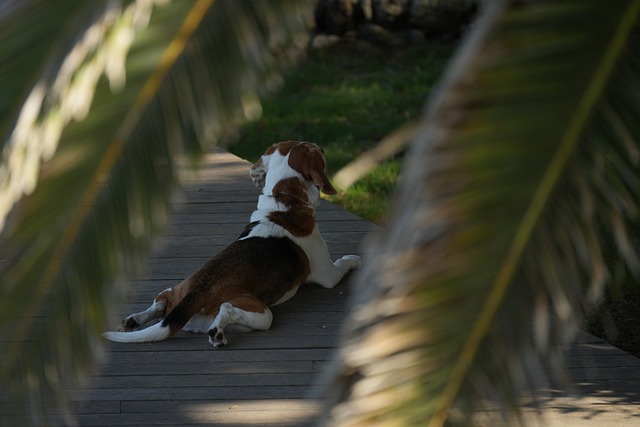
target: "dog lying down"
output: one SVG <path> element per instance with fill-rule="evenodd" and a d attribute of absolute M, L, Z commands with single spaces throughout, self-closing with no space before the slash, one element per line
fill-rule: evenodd
<path fill-rule="evenodd" d="M 323 151 L 315 144 L 309 142 L 287 141 L 272 145 L 251 169 L 250 175 L 256 185 L 262 190 L 257 207 L 239 238 L 177 286 L 160 292 L 148 309 L 128 316 L 122 321 L 121 332 L 107 332 L 102 335 L 109 340 L 121 342 L 147 342 L 165 340 L 181 330 L 197 333 L 207 333 L 211 344 L 215 347 L 225 346 L 227 342 L 224 331 L 229 325 L 234 331 L 268 330 L 272 322 L 272 313 L 268 307 L 287 301 L 295 295 L 299 287 L 306 283 L 316 283 L 326 288 L 332 288 L 340 282 L 347 272 L 360 266 L 360 257 L 347 254 L 333 263 L 315 220 L 315 208 L 320 204 L 320 193 L 336 194 L 325 173 L 326 163 Z M 160 318 L 164 320 L 145 329 L 139 329 L 151 321 Z"/>

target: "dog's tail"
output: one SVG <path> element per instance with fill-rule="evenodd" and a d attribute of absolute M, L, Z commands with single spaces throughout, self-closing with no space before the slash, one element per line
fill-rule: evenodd
<path fill-rule="evenodd" d="M 147 342 L 160 341 L 169 338 L 171 335 L 171 331 L 169 327 L 164 326 L 162 322 L 153 325 L 145 329 L 131 332 L 106 332 L 102 334 L 105 339 L 117 342 Z"/>
<path fill-rule="evenodd" d="M 195 292 L 189 292 L 180 302 L 167 316 L 164 320 L 145 329 L 131 332 L 107 332 L 103 333 L 103 337 L 109 340 L 119 342 L 152 342 L 165 340 L 180 331 L 184 326 L 202 307 L 197 303 L 200 298 Z"/>

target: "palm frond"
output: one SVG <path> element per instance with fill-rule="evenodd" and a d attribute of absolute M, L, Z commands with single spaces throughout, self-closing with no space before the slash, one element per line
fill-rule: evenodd
<path fill-rule="evenodd" d="M 628 268 L 637 271 L 638 248 L 628 236 L 640 205 L 637 168 L 640 100 L 634 90 L 640 80 L 636 38 L 631 37 L 640 5 L 638 1 L 586 2 L 557 1 L 515 2 L 488 2 L 444 78 L 439 93 L 431 99 L 418 135 L 413 140 L 411 158 L 404 174 L 389 229 L 375 245 L 373 260 L 360 276 L 359 299 L 340 354 L 341 367 L 331 394 L 342 397 L 334 402 L 329 423 L 339 425 L 431 425 L 466 423 L 472 412 L 495 405 L 507 416 L 517 407 L 522 391 L 541 390 L 548 382 L 548 373 L 562 373 L 560 347 L 577 327 L 583 309 L 597 300 L 609 276 L 605 244 L 622 254 Z"/>
<path fill-rule="evenodd" d="M 92 22 L 111 23 L 93 42 L 93 49 L 82 49 L 93 28 L 84 17 L 53 15 L 57 26 L 74 35 L 37 52 L 41 69 L 52 70 L 20 82 L 22 99 L 2 106 L 7 111 L 14 111 L 13 122 L 1 124 L 7 135 L 3 158 L 2 201 L 6 191 L 5 176 L 16 176 L 25 168 L 8 160 L 21 148 L 13 143 L 33 87 L 42 87 L 43 94 L 28 129 L 34 133 L 26 137 L 32 170 L 44 155 L 52 157 L 40 168 L 38 184 L 19 188 L 35 191 L 16 205 L 2 234 L 0 273 L 3 298 L 0 304 L 0 339 L 4 342 L 0 357 L 0 375 L 8 393 L 33 424 L 49 424 L 57 411 L 44 410 L 49 403 L 64 407 L 69 387 L 78 385 L 103 347 L 98 333 L 105 330 L 108 316 L 107 308 L 119 292 L 111 286 L 114 278 L 136 272 L 149 245 L 149 238 L 164 225 L 170 194 L 177 184 L 176 161 L 185 154 L 195 160 L 205 146 L 218 142 L 231 125 L 255 109 L 259 94 L 277 84 L 280 68 L 288 60 L 286 48 L 307 28 L 310 4 L 305 1 L 284 0 L 275 2 L 182 0 L 151 8 L 153 3 L 141 0 L 121 3 L 109 2 Z M 34 11 L 33 27 L 12 26 L 11 40 L 19 40 L 22 32 L 47 37 L 36 30 L 39 23 L 46 29 L 50 2 L 33 2 L 16 11 L 26 15 Z M 132 42 L 126 58 L 104 53 L 110 43 L 122 43 L 125 36 Z M 116 58 L 115 69 L 126 65 L 126 73 L 111 75 L 110 83 L 101 77 Z M 50 126 L 56 129 L 47 145 L 36 138 Z M 78 48 L 87 54 L 70 59 Z M 82 9 L 93 2 L 77 2 Z M 67 107 L 81 116 L 63 112 Z M 16 17 L 1 16 L 7 23 Z M 146 17 L 145 25 L 133 24 Z M 25 54 L 31 64 L 39 62 Z M 59 84 L 64 73 L 68 78 Z"/>
<path fill-rule="evenodd" d="M 5 79 L 5 96 L 0 107 L 1 116 L 0 131 L 4 136 L 2 159 L 0 166 L 0 190 L 3 196 L 0 203 L 0 231 L 4 225 L 6 216 L 15 202 L 35 189 L 41 161 L 50 159 L 56 150 L 62 129 L 72 120 L 79 120 L 85 117 L 91 103 L 96 83 L 104 72 L 114 87 L 121 85 L 124 78 L 124 61 L 134 32 L 146 23 L 154 2 L 135 2 L 125 10 L 116 2 L 98 1 L 94 2 L 68 1 L 56 4 L 39 0 L 16 5 L 12 13 L 1 16 L 3 48 L 0 53 Z"/>

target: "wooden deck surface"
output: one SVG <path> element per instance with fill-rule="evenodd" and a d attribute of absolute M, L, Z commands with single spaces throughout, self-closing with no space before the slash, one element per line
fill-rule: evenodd
<path fill-rule="evenodd" d="M 222 349 L 213 349 L 205 336 L 183 333 L 164 342 L 137 344 L 109 343 L 107 361 L 90 383 L 89 389 L 75 394 L 78 422 L 83 426 L 118 426 L 255 425 L 266 426 L 311 425 L 321 409 L 320 401 L 312 396 L 322 370 L 337 344 L 341 323 L 349 311 L 347 303 L 353 276 L 348 276 L 340 285 L 330 290 L 312 286 L 300 290 L 295 298 L 273 309 L 274 321 L 269 331 L 228 334 L 229 346 Z M 256 205 L 258 193 L 248 176 L 250 164 L 220 150 L 208 156 L 202 172 L 189 183 L 181 198 L 176 200 L 170 226 L 151 259 L 145 279 L 126 283 L 131 290 L 131 303 L 117 308 L 122 316 L 147 307 L 156 293 L 179 282 L 238 236 Z M 569 367 L 578 393 L 573 395 L 561 390 L 554 390 L 539 408 L 527 407 L 526 420 L 537 414 L 543 415 L 541 426 L 640 426 L 640 360 L 625 353 L 586 333 L 581 333 L 578 342 L 567 349 Z M 319 224 L 333 259 L 345 254 L 358 254 L 364 257 L 363 244 L 369 232 L 377 230 L 376 226 L 324 201 L 318 211 Z M 479 419 L 477 425 L 488 426 Z"/>
<path fill-rule="evenodd" d="M 90 389 L 77 396 L 85 400 L 76 412 L 81 426 L 95 426 L 267 425 L 278 426 L 310 424 L 319 409 L 318 401 L 311 397 L 320 372 L 337 344 L 340 325 L 348 311 L 346 304 L 352 275 L 348 277 L 333 290 L 310 286 L 300 290 L 292 300 L 272 308 L 274 319 L 271 330 L 226 334 L 230 344 L 224 349 L 215 349 L 209 344 L 207 335 L 183 333 L 164 342 L 133 344 L 109 343 L 108 360 L 98 376 L 92 379 Z M 249 177 L 249 163 L 222 151 L 217 151 L 208 156 L 201 172 L 187 186 L 175 203 L 169 227 L 149 263 L 146 279 L 129 283 L 131 303 L 118 309 L 123 316 L 148 307 L 156 293 L 178 283 L 239 236 L 256 206 L 259 191 Z M 333 259 L 346 254 L 361 254 L 362 241 L 376 226 L 324 200 L 317 212 L 320 227 Z"/>

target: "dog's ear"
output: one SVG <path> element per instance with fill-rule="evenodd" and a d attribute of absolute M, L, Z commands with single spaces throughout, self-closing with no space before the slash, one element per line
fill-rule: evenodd
<path fill-rule="evenodd" d="M 311 180 L 324 194 L 333 195 L 337 194 L 336 189 L 331 184 L 325 172 L 326 166 L 326 162 L 323 154 L 319 147 L 311 143 L 302 143 L 292 149 L 289 156 L 289 165 L 294 169 L 301 173 L 307 180 Z"/>
<path fill-rule="evenodd" d="M 315 165 L 310 170 L 310 174 L 311 178 L 314 183 L 324 194 L 329 195 L 333 195 L 337 194 L 337 190 L 333 187 L 328 178 L 326 174 L 325 167 L 325 162 L 323 158 L 319 155 L 312 156 L 317 158 L 311 162 Z M 317 161 L 318 157 L 320 161 Z"/>
<path fill-rule="evenodd" d="M 262 156 L 252 167 L 250 171 L 250 176 L 256 186 L 260 189 L 264 188 L 265 184 L 267 169 L 263 161 Z"/>

